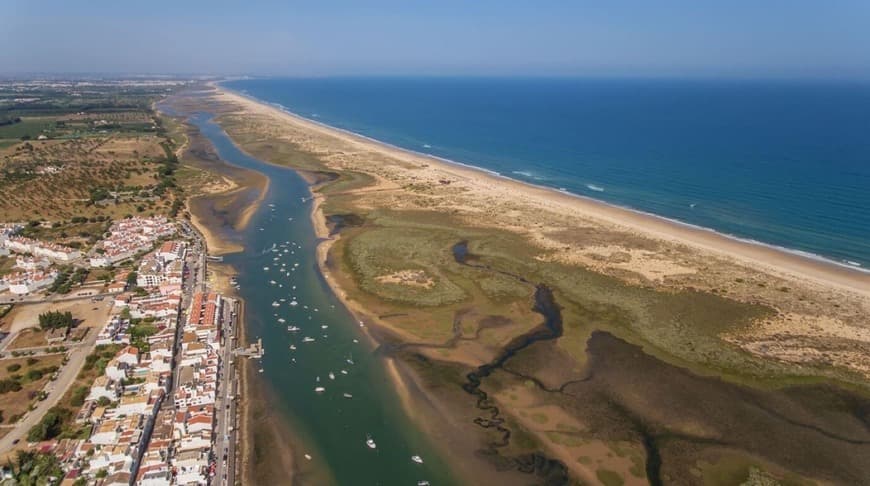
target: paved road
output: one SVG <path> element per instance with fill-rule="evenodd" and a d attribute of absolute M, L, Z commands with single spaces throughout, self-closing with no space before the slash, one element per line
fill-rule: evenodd
<path fill-rule="evenodd" d="M 237 393 L 237 384 L 235 367 L 233 361 L 233 350 L 235 346 L 235 331 L 238 318 L 239 306 L 235 300 L 232 305 L 227 306 L 226 313 L 226 318 L 222 324 L 225 338 L 222 350 L 220 376 L 216 401 L 216 428 L 215 441 L 213 450 L 216 461 L 215 478 L 212 484 L 231 485 L 235 484 L 235 448 L 237 437 L 237 428 L 235 423 L 236 411 L 236 401 L 233 399 Z"/>
<path fill-rule="evenodd" d="M 22 420 L 17 423 L 14 429 L 0 440 L 0 455 L 12 449 L 14 440 L 25 440 L 28 432 L 31 427 L 40 421 L 47 411 L 58 403 L 61 398 L 75 380 L 81 369 L 87 356 L 94 348 L 99 332 L 90 332 L 81 346 L 77 346 L 69 351 L 69 359 L 66 365 L 61 369 L 57 380 L 49 382 L 45 390 L 49 395 L 46 399 L 37 403 L 36 408 L 28 413 Z"/>

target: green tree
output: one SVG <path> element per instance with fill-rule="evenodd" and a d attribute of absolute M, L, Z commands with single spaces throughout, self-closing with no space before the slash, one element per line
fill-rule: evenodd
<path fill-rule="evenodd" d="M 63 328 L 70 328 L 74 325 L 74 320 L 71 312 L 50 311 L 39 315 L 39 326 L 44 330 Z"/>
<path fill-rule="evenodd" d="M 47 412 L 40 422 L 33 426 L 28 432 L 28 442 L 38 442 L 50 439 L 57 436 L 62 432 L 63 420 L 63 415 L 69 414 L 66 410 L 58 407 L 54 407 Z"/>

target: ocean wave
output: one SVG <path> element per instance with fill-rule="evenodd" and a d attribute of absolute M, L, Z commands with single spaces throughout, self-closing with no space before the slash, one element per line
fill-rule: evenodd
<path fill-rule="evenodd" d="M 603 187 L 592 184 L 587 184 L 586 187 L 590 190 L 597 192 L 603 192 L 605 191 Z"/>
<path fill-rule="evenodd" d="M 522 176 L 526 178 L 535 180 L 540 181 L 545 179 L 544 177 L 527 170 L 519 170 L 510 172 L 513 174 Z"/>

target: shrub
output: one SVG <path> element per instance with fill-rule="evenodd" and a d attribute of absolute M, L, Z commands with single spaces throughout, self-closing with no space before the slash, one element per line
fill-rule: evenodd
<path fill-rule="evenodd" d="M 83 405 L 89 391 L 89 388 L 86 386 L 80 386 L 75 388 L 73 392 L 69 403 L 73 406 L 80 407 Z"/>
<path fill-rule="evenodd" d="M 40 379 L 44 376 L 43 370 L 39 369 L 32 369 L 27 372 L 26 376 L 29 381 L 36 381 Z"/>
<path fill-rule="evenodd" d="M 21 383 L 16 380 L 12 379 L 4 379 L 0 381 L 0 394 L 4 394 L 10 392 L 16 392 L 22 389 Z"/>

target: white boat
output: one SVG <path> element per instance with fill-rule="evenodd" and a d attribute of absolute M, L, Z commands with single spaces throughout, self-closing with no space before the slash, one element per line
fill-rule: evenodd
<path fill-rule="evenodd" d="M 312 456 L 309 454 L 304 454 L 304 456 L 308 461 L 312 460 Z"/>
<path fill-rule="evenodd" d="M 297 306 L 298 304 L 299 303 L 295 300 L 293 300 L 288 304 L 292 306 Z"/>
<path fill-rule="evenodd" d="M 269 267 L 268 266 L 264 266 L 263 269 L 264 271 L 268 271 L 269 269 Z"/>
<path fill-rule="evenodd" d="M 300 331 L 300 328 L 292 325 L 287 327 L 287 331 L 292 332 L 296 332 Z"/>
<path fill-rule="evenodd" d="M 331 380 L 334 380 L 335 378 L 335 374 L 333 372 L 329 372 L 329 374 L 328 375 Z"/>
<path fill-rule="evenodd" d="M 279 307 L 280 305 L 280 303 L 276 301 L 273 301 L 271 305 L 274 307 Z"/>
<path fill-rule="evenodd" d="M 343 393 L 343 396 L 346 398 L 351 399 L 353 397 L 352 394 L 348 393 Z"/>
<path fill-rule="evenodd" d="M 282 323 L 282 324 L 286 322 L 287 321 L 283 318 L 278 318 L 277 321 L 278 323 Z"/>
<path fill-rule="evenodd" d="M 374 449 L 377 447 L 375 441 L 372 439 L 370 435 L 367 435 L 366 444 L 370 449 Z"/>
<path fill-rule="evenodd" d="M 259 373 L 263 373 L 264 371 L 263 367 L 262 369 L 261 367 L 258 371 Z"/>
<path fill-rule="evenodd" d="M 322 393 L 325 391 L 325 387 L 317 386 L 319 387 L 315 387 L 314 391 L 317 393 Z"/>
<path fill-rule="evenodd" d="M 271 285 L 275 285 L 278 283 L 274 280 L 270 280 L 269 282 Z"/>
<path fill-rule="evenodd" d="M 328 329 L 329 326 L 327 325 L 321 325 L 321 328 L 324 329 Z"/>
<path fill-rule="evenodd" d="M 421 456 L 417 455 L 412 455 L 414 456 L 411 456 L 412 461 L 418 464 L 423 464 L 423 460 L 422 460 Z"/>
<path fill-rule="evenodd" d="M 342 369 L 341 372 L 342 374 L 346 375 L 349 373 L 346 370 Z"/>
<path fill-rule="evenodd" d="M 417 482 L 417 486 L 430 486 L 430 485 L 429 481 L 423 480 Z"/>
<path fill-rule="evenodd" d="M 295 350 L 297 349 L 295 345 L 291 344 L 289 347 L 290 350 Z"/>
<path fill-rule="evenodd" d="M 315 341 L 315 339 L 310 337 L 304 337 L 302 341 L 306 343 L 313 342 Z"/>

